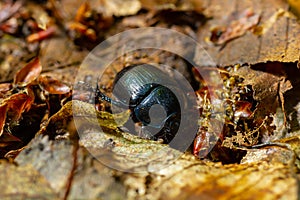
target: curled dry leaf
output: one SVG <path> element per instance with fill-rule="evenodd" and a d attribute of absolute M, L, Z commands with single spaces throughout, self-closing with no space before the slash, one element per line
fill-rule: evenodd
<path fill-rule="evenodd" d="M 40 76 L 38 79 L 38 81 L 40 85 L 43 89 L 51 94 L 65 94 L 71 91 L 69 86 L 54 78 L 50 76 L 44 75 L 45 76 Z"/>
<path fill-rule="evenodd" d="M 5 99 L 5 103 L 7 104 L 8 108 L 7 108 L 13 120 L 18 120 L 23 112 L 29 111 L 33 102 L 33 99 L 29 96 L 26 94 L 21 93 L 17 93 L 10 96 L 9 98 Z"/>
<path fill-rule="evenodd" d="M 30 62 L 22 68 L 15 74 L 14 81 L 13 80 L 14 85 L 18 85 L 25 86 L 29 84 L 37 78 L 40 74 L 42 70 L 42 67 L 38 57 L 36 58 Z"/>

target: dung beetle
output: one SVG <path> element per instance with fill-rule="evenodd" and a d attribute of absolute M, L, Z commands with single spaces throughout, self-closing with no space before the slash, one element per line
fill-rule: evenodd
<path fill-rule="evenodd" d="M 168 73 L 167 73 L 155 66 L 148 64 L 142 64 L 138 65 L 131 65 L 118 72 L 113 83 L 113 94 L 117 100 L 110 98 L 100 91 L 97 82 L 97 88 L 95 96 L 100 100 L 103 100 L 112 104 L 120 108 L 130 109 L 131 113 L 131 118 L 134 123 L 141 123 L 142 128 L 138 135 L 142 137 L 154 140 L 162 139 L 164 143 L 169 143 L 174 137 L 178 131 L 181 119 L 181 97 L 177 96 L 178 92 L 172 92 L 180 89 L 179 85 L 174 78 L 171 78 Z"/>

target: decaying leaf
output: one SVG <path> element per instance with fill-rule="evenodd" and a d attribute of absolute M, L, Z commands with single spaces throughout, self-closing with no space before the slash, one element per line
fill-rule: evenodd
<path fill-rule="evenodd" d="M 293 13 L 297 16 L 298 16 L 299 19 L 300 17 L 300 4 L 299 0 L 288 0 L 288 2 Z"/>
<path fill-rule="evenodd" d="M 76 100 L 68 102 L 55 114 L 50 118 L 44 128 L 40 129 L 40 134 L 48 134 L 54 137 L 58 129 L 63 129 L 59 132 L 64 133 L 67 131 L 61 131 L 68 127 L 69 122 L 72 120 L 73 116 L 83 120 L 83 122 L 76 124 L 79 128 L 82 124 L 86 123 L 90 126 L 102 127 L 108 129 L 113 132 L 120 134 L 118 127 L 123 125 L 127 121 L 130 114 L 129 110 L 125 111 L 125 112 L 113 115 L 107 112 L 100 112 L 96 111 L 95 107 L 91 104 Z M 51 129 L 55 131 L 51 133 Z"/>
<path fill-rule="evenodd" d="M 71 91 L 69 86 L 54 78 L 50 76 L 43 75 L 38 78 L 38 81 L 40 85 L 43 89 L 51 94 L 65 94 Z"/>
<path fill-rule="evenodd" d="M 260 36 L 267 33 L 268 30 L 274 25 L 275 25 L 276 21 L 281 17 L 284 16 L 289 17 L 288 14 L 289 13 L 283 10 L 284 9 L 279 9 L 278 11 L 274 13 L 271 17 L 262 24 L 256 27 L 254 31 L 254 33 Z"/>
<path fill-rule="evenodd" d="M 164 177 L 162 182 L 154 180 L 151 185 L 150 193 L 155 195 L 153 199 L 158 199 L 162 197 L 165 199 L 172 199 L 176 198 L 185 199 L 267 199 L 265 198 L 275 199 L 279 197 L 290 199 L 296 199 L 297 195 L 296 180 L 293 174 L 286 166 L 280 163 L 273 165 L 264 162 L 251 165 L 229 165 L 225 166 L 217 165 L 198 165 L 190 166 L 183 170 L 178 171 L 170 176 Z M 173 188 L 171 190 L 167 188 Z M 178 164 L 181 163 L 179 160 Z"/>
<path fill-rule="evenodd" d="M 12 148 L 13 145 L 18 146 L 17 144 L 20 144 L 22 141 L 18 138 L 14 136 L 13 135 L 6 132 L 5 133 L 4 131 L 0 137 L 0 146 L 1 150 L 0 151 L 3 151 L 3 148 L 5 148 L 9 146 L 11 146 Z M 1 153 L 2 155 L 2 152 Z"/>
<path fill-rule="evenodd" d="M 1 191 L 0 196 L 1 199 L 56 199 L 57 197 L 54 191 L 50 186 L 47 180 L 35 169 L 31 166 L 27 166 L 19 167 L 11 163 L 6 163 L 8 162 L 1 161 L 0 166 L 0 176 L 1 180 L 6 180 L 0 182 Z"/>
<path fill-rule="evenodd" d="M 300 34 L 300 26 L 297 20 L 288 10 L 288 6 L 286 1 L 270 0 L 264 0 L 262 1 L 258 0 L 242 2 L 235 2 L 236 7 L 230 3 L 220 0 L 216 0 L 202 11 L 213 17 L 212 19 L 207 21 L 207 23 L 198 30 L 198 40 L 216 63 L 211 63 L 209 59 L 206 59 L 206 54 L 201 54 L 202 50 L 196 51 L 195 62 L 200 66 L 232 66 L 236 64 L 253 64 L 269 62 L 297 62 L 299 58 L 299 51 L 300 37 L 297 36 Z M 275 16 L 276 22 L 269 28 L 267 32 L 259 37 L 253 33 L 247 32 L 243 36 L 229 42 L 224 46 L 218 46 L 207 43 L 205 38 L 210 37 L 211 27 L 230 24 L 232 20 L 230 17 L 224 18 L 224 16 L 231 16 L 243 12 L 251 7 L 256 13 L 260 14 L 260 22 L 258 26 L 268 23 L 272 16 Z"/>
<path fill-rule="evenodd" d="M 13 120 L 17 120 L 21 117 L 22 113 L 28 111 L 30 108 L 33 102 L 33 99 L 29 96 L 26 94 L 20 93 L 16 93 L 18 94 L 11 95 L 9 98 L 5 99 L 5 101 L 8 106 L 9 111 Z"/>
<path fill-rule="evenodd" d="M 203 2 L 202 2 L 195 0 L 178 1 L 176 0 L 167 0 L 163 1 L 157 0 L 140 0 L 141 3 L 143 8 L 149 9 L 152 10 L 172 10 L 187 11 L 194 10 L 199 12 L 203 10 Z"/>
<path fill-rule="evenodd" d="M 8 91 L 12 88 L 12 84 L 10 83 L 4 83 L 0 84 L 0 98 L 3 98 Z"/>
<path fill-rule="evenodd" d="M 4 126 L 6 121 L 6 114 L 7 108 L 7 104 L 1 104 L 0 107 L 0 136 L 2 135 Z"/>
<path fill-rule="evenodd" d="M 129 15 L 133 15 L 137 13 L 141 8 L 141 4 L 139 0 L 105 0 L 103 1 L 104 5 L 104 9 L 105 7 L 104 13 L 107 15 L 124 16 Z"/>
<path fill-rule="evenodd" d="M 104 165 L 93 158 L 87 150 L 81 147 L 78 149 L 69 142 L 67 141 L 51 141 L 46 137 L 41 137 L 41 136 L 34 139 L 18 156 L 15 161 L 18 163 L 19 170 L 24 169 L 34 169 L 39 175 L 43 177 L 44 181 L 48 183 L 48 187 L 57 197 L 62 198 L 69 194 L 68 199 L 96 199 L 100 197 L 106 199 L 113 199 L 117 196 L 119 200 L 125 197 L 125 187 L 116 181 L 113 175 L 113 170 L 104 166 Z"/>
<path fill-rule="evenodd" d="M 30 143 L 30 146 L 26 148 L 20 153 L 16 159 L 16 161 L 21 169 L 26 166 L 30 166 L 39 172 L 47 181 L 51 187 L 50 187 L 57 194 L 61 197 L 64 196 L 67 189 L 68 180 L 72 172 L 73 167 L 75 158 L 73 152 L 75 147 L 68 144 L 68 141 L 62 141 L 54 143 L 48 140 L 48 137 L 40 137 Z"/>
<path fill-rule="evenodd" d="M 247 9 L 239 16 L 237 20 L 233 20 L 228 27 L 217 27 L 213 28 L 211 32 L 210 41 L 214 43 L 214 44 L 221 45 L 226 43 L 238 37 L 243 36 L 246 32 L 254 27 L 258 24 L 260 18 L 259 14 L 254 13 L 253 9 Z"/>
<path fill-rule="evenodd" d="M 15 75 L 14 80 L 14 84 L 16 85 L 20 85 L 24 86 L 29 84 L 37 78 L 40 74 L 42 70 L 42 67 L 38 57 L 36 58 L 30 62 L 18 71 Z"/>
<path fill-rule="evenodd" d="M 299 70 L 296 66 L 299 60 L 300 24 L 290 10 L 296 14 L 297 10 L 293 1 L 263 0 L 229 2 L 220 0 L 207 1 L 145 0 L 123 1 L 119 0 L 63 1 L 50 0 L 42 4 L 31 1 L 0 1 L 0 80 L 0 155 L 15 161 L 17 165 L 0 162 L 0 172 L 3 184 L 0 199 L 40 199 L 200 199 L 298 199 L 300 155 L 299 141 L 300 119 Z M 163 38 L 162 45 L 166 39 L 181 44 L 174 50 L 189 58 L 194 57 L 194 63 L 189 64 L 171 53 L 158 50 L 138 50 L 119 57 L 112 67 L 105 72 L 99 86 L 109 94 L 117 71 L 133 63 L 151 62 L 168 64 L 184 74 L 197 90 L 199 111 L 201 115 L 200 125 L 194 148 L 183 154 L 158 141 L 152 141 L 132 135 L 123 126 L 131 115 L 129 110 L 116 114 L 96 111 L 96 105 L 74 100 L 67 102 L 72 92 L 70 86 L 77 75 L 78 67 L 91 48 L 112 35 L 133 27 L 144 27 L 148 26 L 170 28 L 195 37 L 208 54 L 199 51 L 192 45 L 176 38 Z M 190 65 L 195 65 L 220 74 L 225 84 L 204 83 L 200 74 L 195 74 Z M 91 80 L 100 66 L 94 65 L 90 71 L 83 71 L 85 81 Z M 191 154 L 208 154 L 210 142 L 218 140 L 209 157 L 203 160 Z M 44 71 L 37 58 L 15 73 L 18 67 L 38 54 Z M 210 106 L 218 106 L 226 109 L 211 114 Z M 111 48 L 122 48 L 128 44 L 121 41 Z M 217 123 L 209 123 L 201 117 L 213 118 Z M 209 43 L 205 39 L 211 35 L 211 27 L 215 27 Z M 225 126 L 219 125 L 219 120 L 225 118 Z M 91 100 L 89 93 L 80 100 Z M 110 50 L 101 53 L 114 57 Z M 135 40 L 135 35 L 129 36 L 129 40 Z M 219 94 L 224 102 L 216 100 Z M 209 161 L 220 160 L 223 164 Z M 225 165 L 226 161 L 237 164 Z M 206 57 L 211 56 L 215 62 Z M 217 116 L 218 112 L 226 114 Z"/>

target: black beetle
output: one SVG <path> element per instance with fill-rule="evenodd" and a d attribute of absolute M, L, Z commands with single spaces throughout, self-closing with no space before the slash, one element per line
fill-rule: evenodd
<path fill-rule="evenodd" d="M 95 96 L 100 99 L 108 102 L 119 107 L 131 110 L 131 116 L 134 123 L 138 122 L 142 124 L 142 128 L 139 135 L 146 138 L 156 140 L 163 139 L 164 143 L 169 143 L 178 131 L 181 119 L 181 109 L 179 101 L 173 90 L 179 90 L 178 83 L 165 72 L 157 67 L 147 64 L 140 65 L 132 65 L 121 70 L 116 76 L 113 85 L 113 94 L 118 100 L 114 100 L 108 97 L 100 91 L 97 82 L 97 88 Z M 150 109 L 157 105 L 156 109 Z"/>

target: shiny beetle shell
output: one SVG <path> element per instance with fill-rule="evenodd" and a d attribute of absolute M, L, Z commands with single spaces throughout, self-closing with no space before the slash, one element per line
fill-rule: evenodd
<path fill-rule="evenodd" d="M 179 89 L 177 82 L 173 79 L 165 72 L 158 68 L 148 64 L 142 65 L 133 65 L 122 70 L 118 73 L 114 81 L 113 88 L 113 94 L 119 101 L 115 101 L 105 98 L 101 98 L 110 102 L 114 105 L 130 109 L 133 122 L 137 123 L 138 121 L 142 126 L 140 136 L 154 140 L 161 139 L 166 143 L 168 143 L 175 136 L 180 124 L 181 116 L 181 109 L 179 101 L 177 97 L 173 91 Z M 163 109 L 162 113 L 160 109 L 153 110 L 156 114 L 150 116 L 153 106 L 158 105 Z M 167 82 L 167 85 L 163 84 Z"/>

